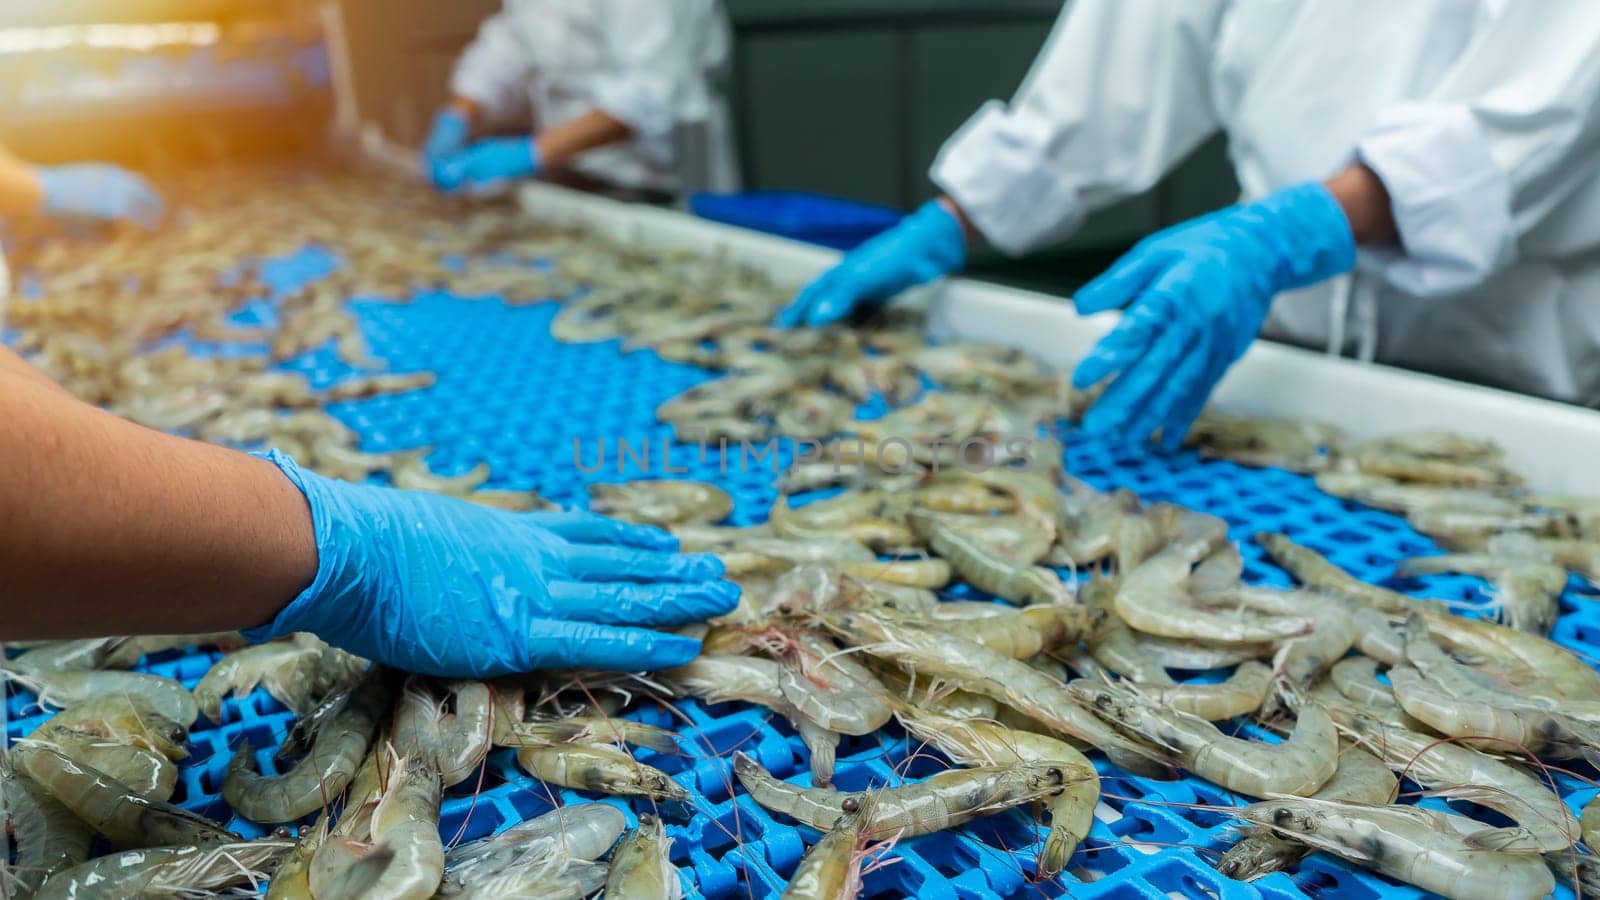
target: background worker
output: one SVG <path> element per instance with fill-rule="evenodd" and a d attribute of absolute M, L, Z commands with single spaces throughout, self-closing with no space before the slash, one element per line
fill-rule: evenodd
<path fill-rule="evenodd" d="M 1014 100 L 986 104 L 942 147 L 930 174 L 945 195 L 855 251 L 803 291 L 779 322 L 821 324 L 963 267 L 968 239 L 977 234 L 1015 255 L 1071 235 L 1090 212 L 1146 189 L 1209 136 L 1223 130 L 1246 202 L 1151 235 L 1073 298 L 1082 315 L 1121 307 L 1122 321 L 1080 362 L 1073 379 L 1080 387 L 1115 378 L 1083 421 L 1086 432 L 1141 440 L 1155 432 L 1176 447 L 1222 375 L 1259 333 L 1342 352 L 1349 336 L 1362 357 L 1576 402 L 1600 400 L 1600 20 L 1579 0 L 1527 5 L 1453 0 L 1310 0 L 1294 4 L 1260 0 L 1077 0 L 1068 4 Z"/>
<path fill-rule="evenodd" d="M 255 641 L 306 630 L 351 653 L 409 671 L 446 677 L 485 677 L 558 665 L 641 670 L 684 664 L 698 653 L 698 641 L 653 630 L 729 613 L 740 595 L 714 556 L 678 555 L 668 533 L 579 512 L 509 513 L 446 497 L 328 479 L 302 469 L 282 454 L 250 455 L 146 429 L 76 399 L 6 348 L 0 350 L 0 456 L 6 468 L 0 483 L 0 568 L 6 572 L 6 593 L 0 601 L 0 641 L 243 629 Z"/>
<path fill-rule="evenodd" d="M 716 81 L 728 58 L 730 38 L 725 15 L 715 0 L 506 0 L 503 11 L 484 22 L 477 37 L 459 59 L 451 83 L 453 100 L 437 114 L 422 151 L 431 180 L 444 191 L 478 188 L 511 179 L 545 176 L 587 187 L 619 189 L 635 197 L 662 199 L 692 190 L 732 190 L 737 177 L 726 103 Z M 513 127 L 511 136 L 492 136 Z"/>

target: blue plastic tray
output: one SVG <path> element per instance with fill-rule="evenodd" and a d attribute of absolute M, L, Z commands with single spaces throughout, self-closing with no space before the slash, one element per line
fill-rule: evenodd
<path fill-rule="evenodd" d="M 487 460 L 494 470 L 490 486 L 537 490 L 558 502 L 583 505 L 586 482 L 623 480 L 645 474 L 630 467 L 618 474 L 613 451 L 604 470 L 585 475 L 574 463 L 574 441 L 592 466 L 597 439 L 666 440 L 669 432 L 654 422 L 655 405 L 714 374 L 639 352 L 622 355 L 617 342 L 563 346 L 548 335 L 555 304 L 509 307 L 497 301 L 424 294 L 409 306 L 358 300 L 351 304 L 375 352 L 395 371 L 433 370 L 439 382 L 428 390 L 337 405 L 332 411 L 358 431 L 369 451 L 431 444 L 430 466 L 447 475 Z M 1222 877 L 1210 864 L 1229 843 L 1233 821 L 1221 811 L 1244 801 L 1196 778 L 1162 782 L 1128 775 L 1100 760 L 1104 795 L 1098 823 L 1060 882 L 1033 882 L 1041 831 L 1023 811 L 1011 811 L 956 830 L 898 843 L 886 865 L 867 876 L 865 897 L 1000 898 L 1071 895 L 1077 897 L 1414 897 L 1420 893 L 1319 854 L 1289 872 L 1245 884 Z M 1279 586 L 1290 583 L 1248 539 L 1259 530 L 1283 531 L 1361 577 L 1419 595 L 1484 602 L 1483 582 L 1466 576 L 1392 580 L 1393 562 L 1434 548 L 1399 518 L 1327 496 L 1303 476 L 1201 460 L 1188 452 L 1165 458 L 1068 435 L 1066 468 L 1102 489 L 1126 486 L 1148 500 L 1173 501 L 1227 518 L 1246 556 L 1246 580 Z M 745 796 L 730 797 L 732 750 L 741 748 L 782 778 L 807 780 L 804 745 L 786 725 L 757 710 L 684 701 L 672 711 L 648 705 L 630 715 L 690 735 L 699 751 L 689 757 L 661 757 L 642 750 L 639 758 L 671 773 L 694 794 L 698 813 L 686 824 L 672 824 L 673 855 L 691 897 L 776 897 L 816 833 L 773 818 Z M 262 691 L 224 705 L 222 724 L 196 723 L 174 801 L 252 835 L 263 828 L 233 817 L 217 793 L 233 748 L 248 739 L 264 770 L 293 717 Z M 446 797 L 440 829 L 447 840 L 474 840 L 583 795 L 551 791 L 518 770 L 509 750 L 492 754 L 480 786 L 469 780 Z M 846 789 L 925 776 L 941 766 L 891 728 L 875 736 L 845 739 L 838 752 L 837 783 Z M 731 522 L 761 521 L 774 496 L 771 471 L 698 459 L 693 447 L 679 444 L 671 465 L 725 486 L 737 499 Z M 1564 598 L 1554 638 L 1591 656 L 1600 652 L 1600 603 L 1575 583 Z M 195 684 L 218 654 L 169 652 L 147 659 L 139 668 Z M 279 290 L 327 271 L 334 261 L 325 253 L 309 251 L 270 267 L 266 278 Z M 320 386 L 349 374 L 329 346 L 287 363 Z M 28 694 L 8 689 L 9 741 L 45 721 Z M 1576 809 L 1595 792 L 1577 779 L 1562 776 L 1558 787 Z M 240 313 L 240 322 L 271 319 L 272 304 L 263 302 Z M 659 474 L 659 450 L 651 459 L 652 474 Z"/>
<path fill-rule="evenodd" d="M 697 193 L 689 198 L 689 208 L 695 214 L 703 218 L 844 250 L 850 249 L 897 223 L 905 214 L 899 210 L 800 191 L 751 191 L 725 194 Z"/>

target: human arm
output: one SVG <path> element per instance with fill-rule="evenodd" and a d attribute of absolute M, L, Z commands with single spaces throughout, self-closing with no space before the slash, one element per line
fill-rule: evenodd
<path fill-rule="evenodd" d="M 808 285 L 779 317 L 779 324 L 820 324 L 840 318 L 856 308 L 881 303 L 905 289 L 957 271 L 965 264 L 965 242 L 978 233 L 1004 252 L 1018 255 L 1073 232 L 1090 212 L 1145 189 L 1218 127 L 1209 98 L 1207 68 L 1221 4 L 1215 0 L 1171 4 L 1165 0 L 1080 0 L 1066 5 L 1030 72 L 1010 102 L 989 101 L 944 144 L 929 174 L 943 192 L 938 206 L 926 205 L 895 229 L 849 253 L 839 265 Z M 964 235 L 959 253 L 948 236 Z"/>
<path fill-rule="evenodd" d="M 732 608 L 739 594 L 714 559 L 666 552 L 676 544 L 666 533 L 582 513 L 505 513 L 449 498 L 320 478 L 278 455 L 256 457 L 152 431 L 98 410 L 16 369 L 22 361 L 0 349 L 0 411 L 10 426 L 0 434 L 0 453 L 9 475 L 0 482 L 0 517 L 10 538 L 0 550 L 9 588 L 0 612 L 0 636 L 10 639 L 247 629 L 257 639 L 308 630 L 343 649 L 412 671 L 454 677 L 491 675 L 555 665 L 648 668 L 680 664 L 698 652 L 697 642 L 649 629 L 716 616 Z"/>

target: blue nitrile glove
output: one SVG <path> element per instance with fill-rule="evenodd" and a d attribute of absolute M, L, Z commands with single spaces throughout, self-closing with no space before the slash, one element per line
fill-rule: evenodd
<path fill-rule="evenodd" d="M 163 211 L 163 201 L 146 180 L 120 167 L 105 163 L 79 163 L 37 169 L 43 196 L 42 211 L 50 215 L 75 215 L 107 220 L 129 220 L 149 230 L 159 224 Z"/>
<path fill-rule="evenodd" d="M 683 624 L 727 613 L 738 603 L 739 587 L 720 578 L 724 567 L 714 556 L 675 554 L 676 539 L 660 529 L 626 524 L 584 512 L 511 513 L 437 495 L 332 480 L 299 468 L 290 458 L 274 451 L 266 454 L 304 494 L 310 508 L 319 561 L 314 581 L 269 623 L 244 633 L 254 642 L 305 630 L 342 649 L 403 670 L 443 677 L 486 677 L 550 667 L 590 667 L 635 671 L 684 665 L 699 652 L 697 640 L 650 629 Z"/>
<path fill-rule="evenodd" d="M 440 181 L 440 167 L 445 159 L 465 149 L 470 129 L 470 125 L 465 116 L 455 109 L 445 108 L 436 113 L 422 149 L 423 162 L 427 168 L 430 178 L 436 186 L 443 187 Z"/>
<path fill-rule="evenodd" d="M 960 269 L 965 263 L 966 242 L 960 223 L 939 201 L 930 201 L 890 229 L 848 252 L 840 262 L 805 287 L 791 304 L 777 314 L 776 323 L 779 327 L 818 326 L 842 319 L 858 307 L 878 305 L 901 292 Z"/>
<path fill-rule="evenodd" d="M 1252 203 L 1231 207 L 1151 235 L 1126 254 L 1112 268 L 1079 291 L 1073 300 L 1080 315 L 1126 306 L 1121 322 L 1079 362 L 1072 379 L 1080 390 L 1120 372 L 1083 419 L 1083 429 L 1091 435 L 1117 434 L 1136 442 L 1160 429 L 1163 448 L 1176 449 L 1226 369 L 1244 353 L 1260 330 L 1274 296 L 1283 291 L 1306 286 L 1351 270 L 1357 250 L 1348 220 L 1334 198 L 1322 184 L 1308 183 L 1287 188 Z"/>
<path fill-rule="evenodd" d="M 434 184 L 446 192 L 487 187 L 503 181 L 534 176 L 540 171 L 541 163 L 536 142 L 532 136 L 490 138 L 472 143 L 463 149 L 444 157 L 432 170 Z"/>

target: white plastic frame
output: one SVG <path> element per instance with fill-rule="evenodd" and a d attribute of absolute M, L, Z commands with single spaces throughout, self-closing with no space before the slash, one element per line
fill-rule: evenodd
<path fill-rule="evenodd" d="M 1492 438 L 1505 448 L 1515 466 L 1539 490 L 1600 495 L 1600 412 L 1389 367 L 1342 359 L 1259 340 L 1227 374 L 1214 396 L 1220 406 L 1243 413 L 1317 420 L 1339 426 L 1358 438 L 1405 430 L 1439 428 Z M 520 190 L 519 199 L 533 217 L 581 222 L 627 239 L 655 245 L 692 247 L 761 266 L 776 280 L 801 283 L 839 259 L 838 251 L 699 219 L 679 211 L 629 204 L 544 184 L 530 184 Z M 965 278 L 951 278 L 907 294 L 903 301 L 928 307 L 931 333 L 937 337 L 959 337 L 1015 346 L 1061 366 L 1077 359 L 1116 321 L 1114 312 L 1086 318 L 1077 316 L 1065 299 Z"/>

